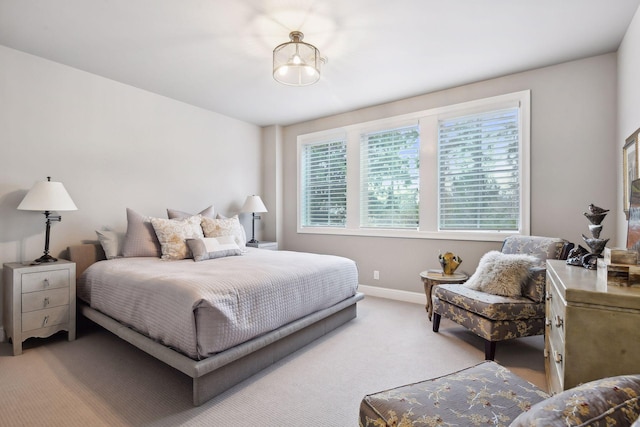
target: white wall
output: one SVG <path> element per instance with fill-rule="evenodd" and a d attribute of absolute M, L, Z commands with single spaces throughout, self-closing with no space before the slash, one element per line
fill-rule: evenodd
<path fill-rule="evenodd" d="M 80 210 L 62 213 L 62 222 L 53 224 L 51 235 L 51 254 L 57 256 L 69 245 L 95 239 L 95 229 L 105 226 L 124 231 L 126 227 L 125 207 L 129 207 L 149 216 L 166 217 L 166 207 L 196 212 L 212 204 L 223 214 L 236 214 L 248 194 L 258 194 L 261 189 L 261 131 L 259 127 L 37 57 L 0 46 L 0 263 L 35 259 L 41 255 L 44 247 L 44 217 L 41 213 L 17 211 L 16 207 L 33 184 L 49 175 L 56 181 L 62 181 Z M 243 214 L 242 218 L 250 233 L 248 217 Z"/>
<path fill-rule="evenodd" d="M 618 198 L 617 202 L 618 210 L 618 225 L 617 234 L 619 245 L 626 246 L 627 228 L 627 222 L 622 209 L 623 202 L 622 163 L 622 148 L 627 137 L 640 127 L 640 80 L 639 76 L 640 64 L 640 8 L 639 8 L 629 27 L 618 52 L 618 122 L 616 143 L 613 149 L 617 159 L 617 178 Z"/>
<path fill-rule="evenodd" d="M 361 284 L 406 291 L 423 292 L 419 276 L 421 270 L 438 267 L 437 258 L 439 251 L 452 251 L 463 258 L 462 270 L 473 272 L 481 255 L 500 246 L 499 242 L 479 242 L 299 234 L 296 230 L 296 137 L 301 134 L 512 92 L 530 89 L 532 98 L 531 164 L 531 232 L 536 235 L 557 236 L 584 245 L 580 234 L 588 234 L 588 223 L 582 214 L 590 202 L 613 210 L 605 220 L 602 238 L 615 237 L 618 206 L 616 192 L 618 153 L 610 148 L 616 144 L 616 54 L 608 54 L 481 82 L 287 127 L 284 131 L 284 245 L 286 249 L 336 254 L 350 257 L 358 263 Z M 373 281 L 373 270 L 380 271 L 380 280 Z"/>

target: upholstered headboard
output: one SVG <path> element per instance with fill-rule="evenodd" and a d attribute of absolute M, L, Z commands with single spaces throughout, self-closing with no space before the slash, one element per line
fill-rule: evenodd
<path fill-rule="evenodd" d="M 76 263 L 76 279 L 80 277 L 81 275 L 89 266 L 98 261 L 107 259 L 106 258 L 105 254 L 100 244 L 81 244 L 68 247 L 68 251 L 70 260 Z"/>

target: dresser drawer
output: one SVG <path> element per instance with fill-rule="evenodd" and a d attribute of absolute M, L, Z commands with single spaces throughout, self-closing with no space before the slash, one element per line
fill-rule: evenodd
<path fill-rule="evenodd" d="M 69 305 L 62 306 L 25 313 L 22 314 L 22 332 L 30 331 L 36 329 L 44 328 L 69 322 Z"/>
<path fill-rule="evenodd" d="M 69 287 L 65 288 L 60 288 L 37 292 L 33 292 L 22 294 L 22 313 L 28 312 L 61 306 L 69 304 Z"/>
<path fill-rule="evenodd" d="M 564 372 L 563 363 L 558 363 L 554 356 L 557 351 L 550 342 L 549 336 L 545 336 L 545 346 L 544 350 L 545 364 L 545 369 L 548 388 L 549 393 L 554 394 L 558 393 L 564 390 L 563 384 L 564 380 Z"/>
<path fill-rule="evenodd" d="M 22 274 L 22 293 L 26 293 L 64 287 L 69 287 L 70 280 L 69 271 L 68 269 L 64 269 L 60 270 L 54 270 L 39 272 L 26 273 Z"/>

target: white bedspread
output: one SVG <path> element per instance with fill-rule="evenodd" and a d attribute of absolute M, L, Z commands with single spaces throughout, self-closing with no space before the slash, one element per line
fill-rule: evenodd
<path fill-rule="evenodd" d="M 94 308 L 150 337 L 195 359 L 201 359 L 229 348 L 321 309 L 329 307 L 356 294 L 358 279 L 356 264 L 351 260 L 335 256 L 249 248 L 247 254 L 198 262 L 192 260 L 166 261 L 155 258 L 124 258 L 98 262 L 89 267 L 78 282 L 78 296 L 89 303 Z"/>

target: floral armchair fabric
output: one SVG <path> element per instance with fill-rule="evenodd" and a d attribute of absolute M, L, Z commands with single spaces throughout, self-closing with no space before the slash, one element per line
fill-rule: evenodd
<path fill-rule="evenodd" d="M 518 377 L 502 366 L 492 361 L 486 361 L 475 366 L 444 376 L 368 395 L 361 401 L 359 423 L 360 427 L 458 426 L 473 426 L 486 425 L 519 427 L 612 426 L 621 427 L 630 426 L 637 427 L 640 410 L 640 375 L 626 375 L 596 380 L 570 389 L 551 397 L 534 385 Z"/>
<path fill-rule="evenodd" d="M 463 284 L 439 285 L 434 288 L 432 297 L 433 309 L 433 331 L 438 333 L 441 317 L 443 316 L 465 327 L 485 340 L 485 360 L 494 360 L 496 345 L 498 341 L 528 336 L 544 334 L 545 307 L 544 298 L 546 283 L 546 272 L 545 263 L 546 259 L 566 259 L 573 244 L 562 239 L 536 236 L 510 236 L 503 242 L 502 253 L 509 254 L 527 254 L 535 256 L 539 260 L 539 264 L 529 269 L 529 278 L 523 283 L 521 297 L 505 297 L 467 288 Z"/>

